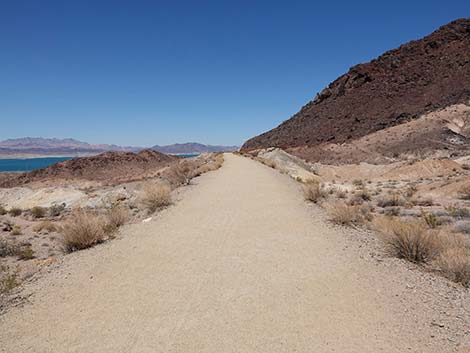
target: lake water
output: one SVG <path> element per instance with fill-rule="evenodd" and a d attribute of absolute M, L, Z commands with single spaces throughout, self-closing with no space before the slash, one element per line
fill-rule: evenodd
<path fill-rule="evenodd" d="M 66 160 L 72 159 L 74 157 L 44 157 L 40 158 L 15 159 L 0 159 L 0 172 L 8 172 L 25 171 L 29 171 L 46 167 L 52 164 Z"/>
<path fill-rule="evenodd" d="M 0 159 L 0 172 L 10 172 L 25 171 L 29 171 L 37 169 L 44 168 L 55 163 L 67 160 L 74 158 L 75 157 L 42 157 L 40 158 L 12 159 Z M 200 154 L 194 153 L 192 154 L 181 154 L 178 156 L 185 158 L 190 158 L 198 156 Z"/>

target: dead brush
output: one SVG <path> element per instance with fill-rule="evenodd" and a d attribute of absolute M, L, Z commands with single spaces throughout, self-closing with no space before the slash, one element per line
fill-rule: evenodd
<path fill-rule="evenodd" d="M 436 260 L 436 264 L 441 272 L 442 275 L 455 282 L 460 283 L 466 287 L 470 287 L 470 249 L 462 247 L 450 247 L 444 250 L 443 250 Z"/>
<path fill-rule="evenodd" d="M 148 183 L 143 186 L 141 197 L 141 202 L 146 209 L 151 213 L 168 206 L 172 204 L 171 193 L 171 189 L 168 185 L 162 184 L 152 183 Z"/>
<path fill-rule="evenodd" d="M 189 161 L 183 161 L 179 163 L 170 167 L 169 170 L 169 178 L 176 186 L 185 185 L 189 185 L 191 181 L 196 175 L 196 170 L 197 166 Z"/>
<path fill-rule="evenodd" d="M 62 225 L 62 242 L 65 252 L 71 252 L 88 248 L 100 243 L 104 242 L 107 238 L 106 223 L 102 216 L 99 216 L 92 212 L 81 210 L 77 210 L 72 213 L 67 221 Z"/>
<path fill-rule="evenodd" d="M 49 221 L 44 221 L 38 224 L 33 227 L 33 231 L 38 233 L 44 230 L 45 230 L 50 233 L 50 232 L 54 232 L 57 231 L 57 227 L 56 226 L 53 222 Z"/>
<path fill-rule="evenodd" d="M 106 223 L 105 230 L 110 234 L 114 233 L 118 228 L 122 226 L 129 221 L 130 216 L 128 210 L 122 206 L 118 206 L 116 205 L 107 210 L 105 216 Z"/>
<path fill-rule="evenodd" d="M 326 198 L 328 193 L 322 186 L 318 181 L 312 180 L 314 181 L 309 181 L 303 184 L 303 191 L 305 199 L 314 203 L 318 203 L 321 200 Z"/>
<path fill-rule="evenodd" d="M 385 243 L 390 254 L 396 257 L 405 259 L 414 263 L 426 263 L 433 259 L 438 255 L 441 245 L 435 232 L 430 232 L 423 221 L 413 221 L 407 222 L 397 218 L 385 217 L 378 221 L 375 225 L 376 230 L 382 235 L 382 239 Z"/>
<path fill-rule="evenodd" d="M 329 216 L 329 220 L 334 223 L 339 225 L 348 226 L 361 225 L 364 221 L 363 214 L 360 207 L 356 205 L 349 205 L 343 202 L 336 202 L 326 205 L 325 207 Z"/>

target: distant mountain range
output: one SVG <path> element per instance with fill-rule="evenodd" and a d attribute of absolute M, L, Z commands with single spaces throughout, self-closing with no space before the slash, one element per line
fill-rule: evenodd
<path fill-rule="evenodd" d="M 0 156 L 6 157 L 23 156 L 21 157 L 36 156 L 52 156 L 56 155 L 65 156 L 87 156 L 99 154 L 105 152 L 137 152 L 143 150 L 143 147 L 122 146 L 106 144 L 91 144 L 73 139 L 69 138 L 63 139 L 54 138 L 28 137 L 23 138 L 9 139 L 0 142 Z M 236 150 L 238 146 L 217 146 L 205 145 L 197 143 L 185 143 L 163 146 L 157 145 L 151 148 L 162 153 L 173 154 L 198 153 L 231 151 Z"/>
<path fill-rule="evenodd" d="M 180 143 L 170 145 L 162 146 L 156 145 L 151 148 L 162 153 L 171 154 L 178 154 L 199 153 L 222 152 L 229 152 L 237 150 L 239 146 L 222 146 L 206 145 L 198 143 L 193 142 L 189 143 L 184 143 L 178 144 Z"/>

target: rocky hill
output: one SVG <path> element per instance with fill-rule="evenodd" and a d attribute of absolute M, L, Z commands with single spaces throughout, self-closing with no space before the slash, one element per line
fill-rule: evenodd
<path fill-rule="evenodd" d="M 179 157 L 168 155 L 152 150 L 144 150 L 137 153 L 125 152 L 107 152 L 95 156 L 78 158 L 56 163 L 48 167 L 21 174 L 5 181 L 0 184 L 0 187 L 11 187 L 43 181 L 50 182 L 80 180 L 94 181 L 108 184 L 141 179 L 162 168 L 166 167 L 179 159 Z"/>
<path fill-rule="evenodd" d="M 448 24 L 420 40 L 412 41 L 386 53 L 368 63 L 354 66 L 345 74 L 334 81 L 296 114 L 276 128 L 251 139 L 243 145 L 242 150 L 250 150 L 275 146 L 290 150 L 306 159 L 317 160 L 327 156 L 323 152 L 328 151 L 330 146 L 340 146 L 348 144 L 382 130 L 414 121 L 430 113 L 459 104 L 469 105 L 470 97 L 470 19 L 459 19 Z M 432 136 L 427 135 L 421 139 L 417 136 L 416 144 L 409 143 L 405 148 L 400 144 L 400 153 L 411 151 L 419 145 L 430 150 L 444 149 L 451 150 L 458 150 L 469 146 L 467 137 L 449 128 L 443 123 L 443 130 Z M 470 122 L 470 113 L 463 108 L 464 112 L 458 119 L 464 125 Z M 396 150 L 390 148 L 386 153 L 397 154 Z M 381 140 L 377 146 L 387 144 L 387 140 Z"/>

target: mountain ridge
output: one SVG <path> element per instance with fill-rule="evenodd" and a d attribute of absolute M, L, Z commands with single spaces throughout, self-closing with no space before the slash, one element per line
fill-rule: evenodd
<path fill-rule="evenodd" d="M 22 138 L 7 139 L 0 142 L 0 155 L 8 156 L 13 155 L 42 155 L 46 156 L 53 155 L 82 156 L 94 155 L 106 152 L 138 152 L 145 149 L 144 147 L 122 146 L 111 144 L 92 144 L 71 138 L 53 138 L 31 137 L 24 137 Z M 180 143 L 168 145 L 156 145 L 150 148 L 158 152 L 174 154 L 195 153 L 222 152 L 237 150 L 239 146 L 227 146 L 209 145 L 193 142 L 188 143 Z"/>

